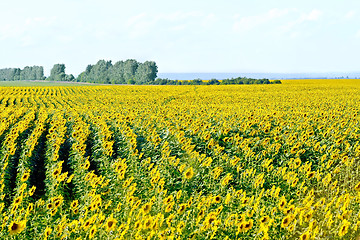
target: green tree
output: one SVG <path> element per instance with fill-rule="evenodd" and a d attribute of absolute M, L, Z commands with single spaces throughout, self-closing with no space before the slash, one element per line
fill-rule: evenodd
<path fill-rule="evenodd" d="M 41 66 L 34 66 L 33 69 L 34 67 L 35 76 L 35 80 L 43 80 L 44 78 L 44 68 Z"/>
<path fill-rule="evenodd" d="M 65 68 L 65 64 L 55 64 L 51 70 L 51 71 L 50 75 L 48 79 L 52 81 L 65 81 L 66 79 Z"/>
<path fill-rule="evenodd" d="M 135 78 L 135 74 L 139 64 L 136 60 L 132 59 L 129 59 L 124 62 L 124 78 L 128 83 L 130 79 L 131 80 L 134 80 Z"/>
<path fill-rule="evenodd" d="M 110 73 L 112 66 L 111 59 L 110 61 L 100 60 L 91 68 L 90 75 L 94 76 L 93 77 L 93 82 L 104 83 L 110 83 Z"/>
<path fill-rule="evenodd" d="M 122 61 L 117 61 L 112 67 L 110 74 L 110 80 L 112 84 L 122 84 L 126 83 L 126 81 L 124 77 L 124 62 Z"/>
<path fill-rule="evenodd" d="M 71 75 L 66 75 L 65 80 L 68 81 L 72 81 L 70 82 L 75 81 L 75 76 L 74 78 L 73 74 L 69 74 Z"/>
<path fill-rule="evenodd" d="M 137 84 L 148 84 L 154 82 L 155 78 L 156 80 L 158 70 L 157 67 L 156 63 L 152 61 L 147 61 L 143 63 L 141 63 L 139 64 L 135 75 L 135 80 Z"/>
<path fill-rule="evenodd" d="M 122 84 L 126 83 L 131 84 L 146 84 L 153 83 L 156 78 L 157 74 L 157 66 L 155 62 L 151 61 L 147 61 L 143 63 L 140 63 L 133 59 L 129 59 L 125 61 L 119 61 L 112 65 L 111 61 L 100 60 L 94 65 L 88 65 L 85 71 L 78 76 L 76 81 L 85 82 L 101 83 Z"/>

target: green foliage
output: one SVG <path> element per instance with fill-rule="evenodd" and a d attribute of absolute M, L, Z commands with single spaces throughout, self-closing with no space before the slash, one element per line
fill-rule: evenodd
<path fill-rule="evenodd" d="M 136 60 L 132 59 L 129 59 L 124 62 L 124 78 L 129 81 L 129 80 L 133 79 L 135 82 L 135 74 L 139 64 Z"/>
<path fill-rule="evenodd" d="M 212 80 L 208 80 L 210 81 L 206 84 L 211 85 L 219 85 L 220 83 L 221 82 L 216 79 L 210 79 Z"/>
<path fill-rule="evenodd" d="M 43 80 L 39 81 L 35 80 L 19 80 L 15 81 L 0 81 L 0 87 L 41 87 L 60 86 L 84 86 L 84 84 L 83 83 L 71 82 L 64 82 L 66 81 L 61 82 L 49 81 Z"/>
<path fill-rule="evenodd" d="M 88 65 L 85 71 L 80 74 L 76 80 L 76 81 L 81 82 L 104 83 L 107 84 L 146 84 L 152 83 L 155 79 L 158 71 L 156 63 L 152 61 L 147 61 L 143 63 L 138 62 L 133 59 L 129 59 L 125 61 L 119 61 L 112 65 L 111 61 L 100 60 L 94 65 Z"/>
<path fill-rule="evenodd" d="M 47 80 L 54 81 L 85 82 L 107 84 L 133 84 L 168 85 L 214 85 L 245 84 L 281 84 L 281 80 L 275 80 L 271 82 L 267 79 L 257 79 L 242 77 L 221 80 L 213 79 L 206 81 L 199 79 L 189 80 L 185 81 L 157 78 L 158 68 L 154 61 L 146 61 L 143 63 L 138 62 L 134 59 L 129 59 L 125 61 L 118 61 L 113 65 L 111 59 L 110 61 L 100 60 L 94 65 L 89 64 L 84 71 L 76 78 L 71 74 L 69 75 L 65 74 L 65 64 L 55 64 L 51 70 L 51 73 Z M 0 69 L 0 81 L 33 80 L 45 80 L 43 67 L 36 66 L 30 67 L 27 66 L 22 70 L 18 68 L 14 68 Z"/>
<path fill-rule="evenodd" d="M 50 76 L 49 76 L 48 80 L 53 81 L 65 81 L 66 76 L 65 71 L 65 64 L 55 64 L 51 70 Z"/>
<path fill-rule="evenodd" d="M 242 77 L 237 77 L 239 78 L 224 79 L 221 83 L 222 85 L 235 84 L 270 84 L 270 83 L 269 79 L 257 79 Z"/>
<path fill-rule="evenodd" d="M 71 74 L 70 75 L 66 75 L 66 76 L 65 80 L 68 81 L 73 82 L 71 81 L 75 81 L 75 77 Z"/>
<path fill-rule="evenodd" d="M 76 80 L 74 76 L 71 74 L 69 75 L 65 74 L 65 64 L 55 64 L 51 70 L 50 76 L 46 79 L 52 81 L 68 81 L 72 82 Z"/>
<path fill-rule="evenodd" d="M 44 78 L 44 74 L 43 67 L 41 66 L 35 66 L 29 67 L 31 66 L 27 66 L 22 70 L 19 68 L 12 68 L 0 69 L 0 81 L 7 81 L 28 80 L 43 80 Z"/>
<path fill-rule="evenodd" d="M 273 82 L 271 82 L 267 79 L 257 79 L 245 78 L 237 77 L 239 78 L 225 79 L 220 82 L 220 81 L 216 79 L 212 79 L 208 81 L 200 80 L 202 79 L 186 80 L 181 81 L 179 80 L 170 80 L 166 78 L 165 79 L 159 78 L 149 84 L 158 85 L 217 85 L 222 84 L 220 85 L 239 84 L 264 84 L 277 83 L 281 83 L 281 81 L 277 80 Z"/>
<path fill-rule="evenodd" d="M 112 84 L 125 84 L 126 82 L 126 80 L 124 74 L 124 63 L 123 61 L 119 61 L 114 64 L 110 73 L 110 80 Z"/>
<path fill-rule="evenodd" d="M 157 74 L 157 67 L 155 62 L 151 61 L 147 61 L 142 64 L 141 63 L 139 64 L 135 74 L 136 83 L 139 84 L 150 84 L 156 78 Z"/>

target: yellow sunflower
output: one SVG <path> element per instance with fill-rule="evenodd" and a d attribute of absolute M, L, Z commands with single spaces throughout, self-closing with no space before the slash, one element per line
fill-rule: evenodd
<path fill-rule="evenodd" d="M 16 198 L 15 197 L 14 203 L 15 205 L 19 205 L 22 201 L 23 200 L 23 196 L 22 195 L 20 196 Z"/>
<path fill-rule="evenodd" d="M 44 230 L 44 234 L 45 238 L 48 238 L 50 235 L 52 231 L 53 230 L 49 227 L 46 227 L 45 232 Z"/>
<path fill-rule="evenodd" d="M 213 201 L 215 203 L 220 203 L 221 201 L 221 196 L 217 195 L 218 196 L 214 196 Z"/>
<path fill-rule="evenodd" d="M 111 215 L 107 220 L 105 224 L 106 230 L 107 231 L 109 232 L 110 231 L 114 230 L 116 226 L 117 221 L 118 220 L 114 219 Z"/>
<path fill-rule="evenodd" d="M 61 169 L 57 168 L 53 171 L 52 175 L 53 177 L 53 178 L 57 179 L 61 172 Z"/>
<path fill-rule="evenodd" d="M 307 230 L 307 232 L 305 232 L 300 236 L 300 240 L 308 240 L 310 238 L 310 234 Z"/>
<path fill-rule="evenodd" d="M 194 176 L 194 172 L 192 167 L 188 169 L 184 172 L 184 177 L 189 180 L 190 179 Z"/>
<path fill-rule="evenodd" d="M 10 234 L 11 235 L 15 235 L 23 231 L 26 225 L 26 221 L 24 220 L 22 221 L 17 222 L 15 221 L 11 222 L 11 224 L 10 224 L 8 229 Z"/>
<path fill-rule="evenodd" d="M 30 173 L 26 171 L 27 172 L 24 172 L 21 178 L 22 183 L 23 182 L 27 181 L 30 176 Z"/>
<path fill-rule="evenodd" d="M 96 225 L 93 225 L 90 230 L 89 237 L 89 239 L 92 239 L 94 236 L 97 230 Z"/>
<path fill-rule="evenodd" d="M 187 204 L 181 204 L 178 209 L 177 212 L 179 215 L 184 213 L 184 212 L 186 209 Z"/>
<path fill-rule="evenodd" d="M 37 186 L 32 186 L 32 187 L 29 191 L 29 196 L 31 196 L 35 193 L 36 187 Z"/>
<path fill-rule="evenodd" d="M 246 222 L 244 226 L 244 230 L 245 232 L 249 230 L 253 227 L 253 221 L 251 218 L 250 220 Z"/>
<path fill-rule="evenodd" d="M 265 224 L 269 221 L 270 217 L 267 215 L 262 217 L 259 219 L 259 221 L 260 223 Z"/>
<path fill-rule="evenodd" d="M 289 225 L 291 221 L 291 217 L 289 216 L 285 216 L 287 217 L 284 217 L 281 223 L 281 227 L 283 228 L 287 228 Z"/>
<path fill-rule="evenodd" d="M 71 205 L 70 203 L 71 209 L 77 209 L 79 203 L 78 200 L 73 200 L 75 201 L 72 201 Z"/>
<path fill-rule="evenodd" d="M 150 228 L 152 226 L 153 222 L 153 221 L 152 217 L 150 217 L 146 219 L 143 224 L 143 228 L 146 229 Z"/>
<path fill-rule="evenodd" d="M 343 219 L 342 225 L 340 227 L 338 234 L 340 237 L 344 236 L 348 231 L 350 223 L 350 222 L 345 219 L 344 221 Z"/>
<path fill-rule="evenodd" d="M 360 191 L 360 182 L 356 184 L 354 188 L 356 191 Z"/>
<path fill-rule="evenodd" d="M 143 212 L 146 214 L 150 212 L 151 208 L 152 207 L 150 203 L 148 203 L 144 204 L 144 206 L 142 208 Z"/>

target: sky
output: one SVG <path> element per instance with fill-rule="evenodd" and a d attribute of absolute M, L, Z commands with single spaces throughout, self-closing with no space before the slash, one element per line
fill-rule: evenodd
<path fill-rule="evenodd" d="M 31 66 L 35 65 L 44 66 L 46 76 L 54 64 L 63 62 L 66 66 L 66 73 L 77 75 L 83 71 L 88 64 L 94 64 L 101 59 L 116 61 L 130 59 L 135 59 L 141 62 L 149 60 L 157 62 L 159 73 L 170 72 L 269 72 L 275 73 L 328 72 L 347 72 L 360 71 L 359 57 L 360 53 L 360 0 L 285 0 L 281 1 L 269 0 L 184 0 L 180 1 L 158 0 L 97 0 L 32 0 L 13 0 L 0 2 L 0 68 Z"/>

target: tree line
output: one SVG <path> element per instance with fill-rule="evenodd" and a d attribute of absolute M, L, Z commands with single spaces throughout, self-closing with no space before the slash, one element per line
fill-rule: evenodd
<path fill-rule="evenodd" d="M 243 77 L 239 77 L 237 78 L 225 79 L 221 80 L 221 81 L 216 79 L 206 80 L 199 79 L 189 80 L 172 80 L 165 78 L 166 79 L 161 78 L 157 78 L 154 82 L 151 83 L 154 85 L 215 85 L 246 84 L 281 84 L 281 80 L 275 80 L 270 82 L 269 79 L 256 79 Z"/>
<path fill-rule="evenodd" d="M 152 61 L 146 61 L 143 63 L 137 61 L 133 59 L 129 59 L 125 61 L 119 61 L 114 64 L 110 61 L 100 60 L 94 65 L 89 64 L 83 72 L 76 78 L 71 74 L 69 75 L 65 74 L 65 64 L 55 64 L 48 79 L 52 81 L 66 81 L 87 82 L 91 83 L 114 84 L 149 84 L 155 80 L 157 76 L 158 69 L 156 63 Z"/>
<path fill-rule="evenodd" d="M 27 66 L 23 68 L 25 69 L 15 68 L 10 68 L 0 69 L 0 80 L 3 81 L 8 81 L 27 80 L 43 80 L 45 79 L 44 74 L 44 70 L 42 66 Z"/>
<path fill-rule="evenodd" d="M 76 78 L 71 74 L 65 74 L 65 64 L 55 64 L 50 72 L 50 76 L 46 78 L 44 75 L 43 67 L 36 66 L 30 67 L 26 67 L 22 70 L 18 68 L 12 68 L 0 69 L 0 81 L 33 80 L 65 81 L 111 84 L 150 84 L 155 81 L 158 71 L 158 67 L 154 61 L 146 61 L 142 63 L 133 59 L 129 59 L 125 61 L 119 61 L 114 64 L 110 61 L 100 60 L 94 65 L 89 64 L 84 71 Z"/>
<path fill-rule="evenodd" d="M 224 79 L 220 81 L 216 79 L 206 80 L 199 79 L 189 80 L 172 80 L 165 78 L 157 78 L 158 68 L 154 61 L 146 61 L 142 63 L 133 59 L 129 59 L 124 61 L 118 61 L 112 65 L 112 61 L 100 60 L 94 65 L 88 64 L 84 72 L 81 72 L 76 79 L 72 74 L 65 74 L 65 64 L 55 64 L 51 70 L 50 75 L 47 79 L 44 75 L 43 66 L 38 66 L 26 67 L 22 70 L 18 68 L 12 68 L 0 69 L 0 80 L 8 81 L 23 80 L 40 80 L 59 81 L 82 82 L 110 84 L 137 84 L 160 85 L 217 85 L 240 84 L 266 84 L 281 83 L 281 81 L 277 80 L 270 82 L 269 79 L 257 79 L 242 77 L 228 79 Z"/>

